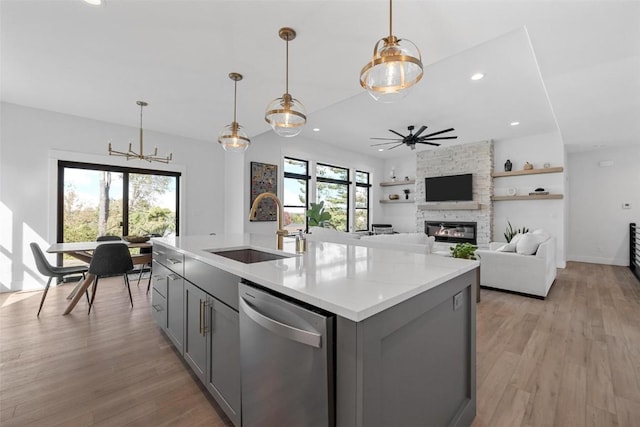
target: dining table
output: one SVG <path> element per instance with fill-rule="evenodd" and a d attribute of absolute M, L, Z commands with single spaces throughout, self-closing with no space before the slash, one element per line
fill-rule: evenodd
<path fill-rule="evenodd" d="M 48 253 L 62 254 L 67 254 L 84 262 L 90 263 L 94 251 L 98 245 L 120 243 L 126 244 L 130 249 L 139 248 L 152 248 L 152 242 L 129 242 L 125 240 L 115 241 L 107 241 L 71 242 L 53 243 L 47 250 Z M 78 283 L 68 297 L 70 301 L 62 315 L 68 315 L 73 309 L 94 280 L 96 276 L 88 272 L 82 281 Z M 152 257 L 152 253 L 132 254 L 132 261 L 134 265 L 145 265 L 151 263 Z"/>

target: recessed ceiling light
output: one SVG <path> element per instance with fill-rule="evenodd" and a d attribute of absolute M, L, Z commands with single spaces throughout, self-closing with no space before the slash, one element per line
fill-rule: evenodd
<path fill-rule="evenodd" d="M 520 124 L 520 122 L 518 121 L 513 121 L 515 122 L 511 122 L 510 125 L 512 126 L 516 126 Z"/>
<path fill-rule="evenodd" d="M 385 150 L 383 148 L 379 148 L 377 151 L 381 152 Z"/>
<path fill-rule="evenodd" d="M 313 128 L 314 133 L 315 132 L 319 132 L 320 130 L 320 128 Z"/>
<path fill-rule="evenodd" d="M 101 0 L 83 0 L 87 3 L 91 5 L 98 6 L 102 4 L 104 2 Z"/>
<path fill-rule="evenodd" d="M 482 79 L 484 76 L 484 74 L 482 73 L 476 73 L 471 76 L 471 80 L 475 80 L 474 81 Z"/>

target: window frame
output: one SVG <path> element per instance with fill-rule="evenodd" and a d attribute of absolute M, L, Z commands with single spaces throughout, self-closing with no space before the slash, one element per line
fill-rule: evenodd
<path fill-rule="evenodd" d="M 370 225 L 370 212 L 371 184 L 371 173 L 369 172 L 363 171 L 356 169 L 355 172 L 354 180 L 356 188 L 354 194 L 354 220 L 353 227 L 355 232 L 362 231 L 369 231 Z M 357 191 L 358 187 L 362 188 L 366 188 L 367 194 L 366 201 L 367 199 L 366 208 L 359 208 L 355 200 L 355 196 L 357 195 Z M 367 215 L 366 216 L 366 229 L 356 229 L 356 224 L 357 210 L 366 210 Z M 367 183 L 362 183 L 358 182 L 357 173 L 366 174 L 367 178 Z"/>
<path fill-rule="evenodd" d="M 283 156 L 283 210 L 288 207 L 293 208 L 304 208 L 305 214 L 305 232 L 308 232 L 308 219 L 306 215 L 306 212 L 309 208 L 310 199 L 309 194 L 309 184 L 311 179 L 311 175 L 309 174 L 310 168 L 310 162 L 306 160 L 296 158 L 288 156 Z M 305 194 L 306 206 L 300 205 L 292 205 L 284 204 L 284 187 L 285 189 L 284 180 L 288 178 L 291 179 L 301 180 L 305 180 Z M 285 171 L 285 164 L 286 160 L 291 160 L 305 163 L 306 167 L 306 174 L 299 174 Z"/>
<path fill-rule="evenodd" d="M 349 232 L 351 227 L 351 186 L 352 182 L 350 179 L 350 169 L 342 166 L 333 165 L 321 162 L 316 162 L 315 167 L 315 177 L 316 199 L 317 202 L 318 192 L 317 188 L 318 186 L 318 182 L 330 183 L 342 185 L 345 185 L 347 189 L 346 202 L 346 230 L 343 231 Z M 322 177 L 318 175 L 318 166 L 325 166 L 327 167 L 345 170 L 347 178 L 346 180 L 337 179 L 333 178 L 328 178 Z"/>
<path fill-rule="evenodd" d="M 93 163 L 62 160 L 58 160 L 57 183 L 57 206 L 56 210 L 57 214 L 56 225 L 56 242 L 61 243 L 64 236 L 64 174 L 65 168 L 71 168 L 98 171 L 118 172 L 123 174 L 123 186 L 122 203 L 123 207 L 122 218 L 123 225 L 122 227 L 123 235 L 128 235 L 129 225 L 129 174 L 142 174 L 168 176 L 176 178 L 176 192 L 175 235 L 179 236 L 180 214 L 180 184 L 181 172 L 140 168 Z"/>

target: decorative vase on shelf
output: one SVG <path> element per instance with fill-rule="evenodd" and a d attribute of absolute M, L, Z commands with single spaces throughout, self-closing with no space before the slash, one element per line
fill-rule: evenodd
<path fill-rule="evenodd" d="M 505 172 L 510 172 L 512 169 L 512 164 L 510 160 L 509 159 L 505 162 L 504 167 Z"/>
<path fill-rule="evenodd" d="M 533 165 L 528 162 L 526 162 L 526 164 L 524 166 L 524 170 L 531 170 L 533 169 Z"/>

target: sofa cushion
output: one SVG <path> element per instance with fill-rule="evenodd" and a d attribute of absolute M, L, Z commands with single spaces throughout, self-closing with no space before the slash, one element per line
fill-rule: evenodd
<path fill-rule="evenodd" d="M 525 235 L 521 233 L 518 233 L 514 235 L 509 243 L 515 245 L 517 245 L 518 241 Z"/>
<path fill-rule="evenodd" d="M 523 255 L 531 255 L 535 254 L 537 250 L 540 243 L 540 237 L 535 235 L 531 233 L 526 233 L 519 239 L 516 245 L 516 253 Z"/>
<path fill-rule="evenodd" d="M 516 244 L 514 243 L 507 243 L 503 245 L 496 249 L 496 251 L 503 252 L 516 252 Z"/>

